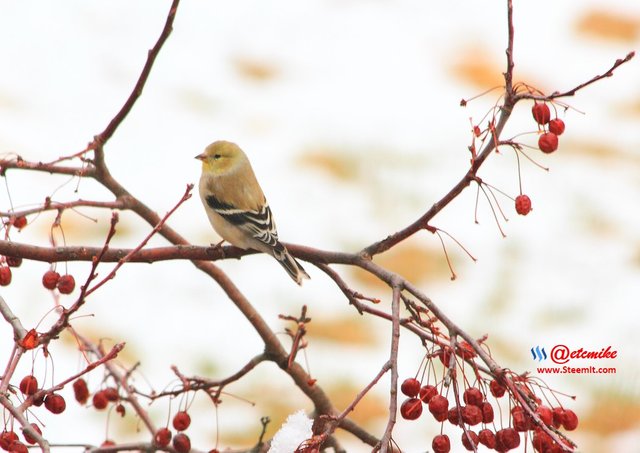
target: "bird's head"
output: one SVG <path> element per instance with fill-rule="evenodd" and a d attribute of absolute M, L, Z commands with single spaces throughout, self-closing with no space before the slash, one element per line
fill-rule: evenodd
<path fill-rule="evenodd" d="M 246 156 L 239 146 L 234 143 L 226 141 L 216 141 L 205 148 L 204 152 L 194 157 L 202 162 L 202 167 L 203 171 L 218 175 L 231 171 L 246 159 Z"/>

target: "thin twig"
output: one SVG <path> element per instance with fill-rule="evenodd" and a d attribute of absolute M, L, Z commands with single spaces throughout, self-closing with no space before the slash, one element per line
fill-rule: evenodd
<path fill-rule="evenodd" d="M 259 364 L 268 360 L 268 357 L 264 354 L 259 354 L 250 359 L 244 366 L 234 373 L 222 379 L 214 380 L 207 378 L 198 376 L 188 377 L 183 376 L 187 384 L 173 390 L 160 392 L 152 394 L 146 394 L 136 390 L 137 395 L 143 396 L 151 400 L 169 396 L 177 396 L 188 390 L 192 391 L 205 390 L 216 388 L 222 388 L 231 383 L 239 380 L 253 370 Z"/>
<path fill-rule="evenodd" d="M 322 438 L 326 438 L 334 432 L 337 426 L 342 426 L 346 421 L 346 417 L 350 414 L 369 391 L 378 383 L 382 376 L 388 372 L 391 368 L 391 362 L 387 360 L 375 377 L 359 392 L 351 403 L 338 415 L 332 418 L 326 425 L 324 430 L 321 434 Z"/>
<path fill-rule="evenodd" d="M 109 373 L 119 384 L 122 389 L 127 393 L 127 401 L 133 408 L 137 415 L 142 421 L 148 430 L 152 434 L 156 432 L 156 428 L 147 411 L 141 404 L 136 396 L 132 386 L 128 382 L 128 374 L 122 372 L 113 360 L 108 360 L 103 362 Z M 88 339 L 76 333 L 76 335 L 80 340 L 85 348 L 100 358 L 104 358 L 107 354 L 105 354 L 101 347 L 97 345 Z"/>
<path fill-rule="evenodd" d="M 523 93 L 517 96 L 523 99 L 530 99 L 549 100 L 573 96 L 580 90 L 605 78 L 611 77 L 617 68 L 633 59 L 635 55 L 635 51 L 631 51 L 623 58 L 617 59 L 609 69 L 605 73 L 597 75 L 587 81 L 582 83 L 571 89 L 563 92 L 555 92 L 548 96 L 534 96 L 527 93 Z"/>
<path fill-rule="evenodd" d="M 126 201 L 121 199 L 120 200 L 110 201 L 79 200 L 67 202 L 60 202 L 49 200 L 46 201 L 43 205 L 32 208 L 6 212 L 0 212 L 0 217 L 25 216 L 31 215 L 53 210 L 58 211 L 68 209 L 74 209 L 80 207 L 85 207 L 122 210 L 127 209 Z"/>
<path fill-rule="evenodd" d="M 155 234 L 157 234 L 173 213 L 186 201 L 191 197 L 191 192 L 193 188 L 193 184 L 188 184 L 184 193 L 180 200 L 179 200 L 153 228 L 147 235 L 138 245 L 138 246 L 118 261 L 117 265 L 113 268 L 105 278 L 86 291 L 85 297 L 87 297 L 98 289 L 110 280 L 114 278 L 117 272 L 125 263 L 129 262 L 130 258 L 143 248 Z"/>

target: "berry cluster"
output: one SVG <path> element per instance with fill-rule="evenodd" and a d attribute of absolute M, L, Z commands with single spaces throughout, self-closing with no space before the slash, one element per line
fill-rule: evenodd
<path fill-rule="evenodd" d="M 558 149 L 559 141 L 558 137 L 565 131 L 565 124 L 563 120 L 558 118 L 551 119 L 551 112 L 547 103 L 541 103 L 535 102 L 532 108 L 532 115 L 539 127 L 542 127 L 542 133 L 539 137 L 538 142 L 538 148 L 543 152 L 547 154 L 554 152 Z M 526 194 L 519 194 L 515 200 L 515 206 L 516 212 L 520 215 L 526 215 L 531 211 L 532 207 L 531 199 Z"/>
<path fill-rule="evenodd" d="M 110 403 L 114 403 L 119 402 L 120 398 L 118 389 L 111 387 L 107 387 L 97 391 L 92 395 L 92 404 L 95 409 L 100 410 L 106 409 Z M 89 394 L 88 390 L 86 387 L 86 382 L 81 377 L 73 384 L 75 399 L 81 404 L 86 404 Z M 124 408 L 117 410 L 119 412 L 123 412 Z"/>
<path fill-rule="evenodd" d="M 171 430 L 166 427 L 158 429 L 155 434 L 154 439 L 155 444 L 161 447 L 167 447 L 173 438 L 172 446 L 179 453 L 186 453 L 190 451 L 191 447 L 191 442 L 189 437 L 183 432 L 191 425 L 191 419 L 189 415 L 186 411 L 179 411 L 173 416 L 172 424 L 174 428 L 178 433 L 173 437 Z"/>
<path fill-rule="evenodd" d="M 121 416 L 125 416 L 125 409 L 121 402 L 122 398 L 117 387 L 104 387 L 94 392 L 92 396 L 84 378 L 78 378 L 72 384 L 75 400 L 82 405 L 87 405 L 91 396 L 91 403 L 96 410 L 105 410 L 111 403 L 115 404 L 115 409 Z M 172 442 L 173 448 L 180 453 L 188 453 L 191 449 L 191 443 L 189 437 L 183 432 L 191 425 L 191 419 L 187 411 L 179 411 L 174 416 L 172 422 L 173 427 L 178 432 L 174 437 L 168 428 L 161 428 L 154 434 L 154 443 L 160 447 L 166 447 Z M 65 410 L 66 405 L 64 399 L 58 394 L 52 393 L 45 396 L 41 402 L 34 401 L 34 405 L 39 406 L 44 402 L 45 407 L 54 414 L 58 414 Z M 19 388 L 26 397 L 38 393 L 38 385 L 36 377 L 29 375 L 22 379 Z M 115 445 L 112 440 L 107 440 L 101 445 L 105 446 Z M 28 437 L 25 432 L 25 440 L 31 443 Z M 4 445 L 0 439 L 0 447 Z M 37 431 L 40 432 L 40 428 L 36 426 Z"/>
<path fill-rule="evenodd" d="M 42 283 L 45 288 L 51 290 L 58 289 L 61 294 L 68 294 L 72 293 L 75 288 L 75 280 L 73 276 L 68 274 L 62 276 L 57 272 L 53 270 L 49 270 L 42 276 Z"/>
<path fill-rule="evenodd" d="M 61 275 L 52 269 L 44 273 L 42 279 L 42 283 L 45 288 L 51 290 L 57 289 L 62 294 L 71 294 L 75 288 L 75 278 L 71 275 Z M 19 257 L 7 256 L 5 257 L 0 257 L 0 286 L 8 286 L 12 280 L 12 273 L 11 268 L 18 268 L 22 263 L 23 259 Z M 26 216 L 13 216 L 4 226 L 11 226 L 21 230 L 27 226 L 28 222 Z"/>
<path fill-rule="evenodd" d="M 75 400 L 81 405 L 91 404 L 95 410 L 102 411 L 113 405 L 114 411 L 123 417 L 125 414 L 125 406 L 121 403 L 127 400 L 121 396 L 119 387 L 103 385 L 92 393 L 89 388 L 85 379 L 81 377 L 72 382 L 72 387 Z M 36 376 L 30 374 L 23 377 L 17 387 L 24 397 L 26 404 L 36 407 L 44 406 L 49 412 L 57 415 L 64 412 L 66 408 L 66 401 L 60 394 L 42 389 Z M 172 445 L 174 450 L 179 453 L 188 453 L 191 449 L 191 441 L 185 432 L 191 424 L 191 418 L 186 410 L 180 410 L 173 416 L 172 425 L 177 432 L 174 436 L 168 427 L 157 430 L 153 437 L 153 443 L 161 449 L 168 448 Z M 37 442 L 32 433 L 23 428 L 24 441 L 20 440 L 19 436 L 5 424 L 5 428 L 0 434 L 0 449 L 13 453 L 28 452 L 28 445 L 32 445 Z M 41 436 L 44 426 L 31 422 L 31 428 Z M 101 444 L 103 447 L 117 445 L 111 440 L 107 439 Z M 11 393 L 18 393 L 13 389 Z"/>
<path fill-rule="evenodd" d="M 536 425 L 532 418 L 519 406 L 514 406 L 511 411 L 511 415 L 513 427 L 519 432 L 528 432 L 532 434 L 531 437 L 534 451 L 542 453 L 560 453 L 564 451 L 562 447 L 549 436 L 546 432 Z M 561 427 L 568 431 L 576 430 L 578 424 L 578 416 L 571 410 L 560 407 L 551 408 L 540 404 L 536 409 L 536 414 L 545 425 L 557 429 Z"/>
<path fill-rule="evenodd" d="M 521 406 L 513 405 L 509 427 L 497 429 L 494 423 L 494 409 L 481 388 L 475 387 L 466 388 L 462 396 L 463 404 L 449 407 L 450 403 L 446 396 L 442 395 L 434 385 L 423 385 L 417 378 L 406 378 L 401 385 L 401 392 L 408 397 L 401 405 L 400 414 L 406 420 L 417 420 L 423 412 L 423 405 L 427 407 L 434 419 L 439 422 L 449 421 L 452 425 L 462 427 L 461 445 L 468 451 L 474 451 L 480 445 L 499 452 L 506 452 L 517 448 L 521 442 L 520 433 L 530 433 L 534 451 L 542 453 L 554 453 L 564 451 L 543 429 L 541 429 Z M 577 428 L 578 418 L 574 412 L 560 407 L 552 409 L 539 403 L 535 412 L 546 426 L 557 428 L 562 427 L 569 431 Z M 434 453 L 448 453 L 451 449 L 451 442 L 448 434 L 439 434 L 433 438 L 432 447 Z M 506 388 L 497 381 L 493 379 L 489 384 L 489 391 L 496 400 L 506 395 Z M 481 427 L 478 432 L 473 429 L 477 426 Z"/>
<path fill-rule="evenodd" d="M 1 264 L 0 267 L 0 286 L 8 286 L 12 280 L 12 272 L 10 268 L 18 268 L 22 263 L 22 258 L 18 257 L 7 256 L 5 257 L 0 257 Z M 5 224 L 6 228 L 11 226 L 21 230 L 28 224 L 26 216 L 12 216 Z"/>
<path fill-rule="evenodd" d="M 538 140 L 538 146 L 541 151 L 548 154 L 557 150 L 559 141 L 558 138 L 565 130 L 565 124 L 560 118 L 551 119 L 551 113 L 547 103 L 538 103 L 536 102 L 532 108 L 532 114 L 536 122 L 543 127 L 543 131 Z"/>
<path fill-rule="evenodd" d="M 19 267 L 22 263 L 22 258 L 18 257 L 7 256 L 2 258 L 2 260 L 4 265 L 0 265 L 0 286 L 7 286 L 11 283 L 12 279 L 12 273 L 11 268 L 15 268 Z"/>
<path fill-rule="evenodd" d="M 37 378 L 33 375 L 26 375 L 20 382 L 18 388 L 25 398 L 33 397 L 32 405 L 36 407 L 44 406 L 50 412 L 57 415 L 63 413 L 66 408 L 66 401 L 62 396 L 54 392 L 44 394 L 39 386 Z M 17 434 L 14 431 L 5 429 L 0 435 L 0 449 L 14 453 L 26 453 L 28 449 L 25 443 L 21 442 Z M 24 429 L 22 434 L 26 444 L 33 445 L 36 443 L 36 439 Z M 42 429 L 37 423 L 30 423 L 31 428 L 40 435 L 42 434 Z"/>
<path fill-rule="evenodd" d="M 42 276 L 42 284 L 46 289 L 53 290 L 57 288 L 61 294 L 71 294 L 75 288 L 75 279 L 71 274 L 61 275 L 57 272 L 53 270 L 49 270 Z M 4 265 L 0 264 L 0 286 L 8 286 L 12 280 L 12 273 L 11 268 L 18 268 L 22 263 L 22 258 L 7 256 L 8 257 L 3 257 Z"/>

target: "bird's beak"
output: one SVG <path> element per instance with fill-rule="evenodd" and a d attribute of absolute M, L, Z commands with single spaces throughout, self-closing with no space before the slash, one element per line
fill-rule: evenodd
<path fill-rule="evenodd" d="M 201 160 L 201 161 L 205 159 L 206 157 L 205 153 L 202 153 L 200 154 L 196 156 L 195 155 L 195 159 Z"/>

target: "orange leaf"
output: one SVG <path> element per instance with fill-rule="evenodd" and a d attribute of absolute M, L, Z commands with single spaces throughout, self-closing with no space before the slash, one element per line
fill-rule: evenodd
<path fill-rule="evenodd" d="M 19 345 L 26 350 L 31 350 L 38 346 L 39 343 L 38 334 L 35 329 L 31 329 L 26 334 L 23 339 L 19 340 Z"/>

